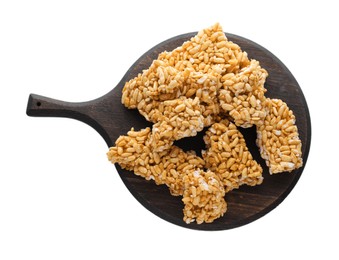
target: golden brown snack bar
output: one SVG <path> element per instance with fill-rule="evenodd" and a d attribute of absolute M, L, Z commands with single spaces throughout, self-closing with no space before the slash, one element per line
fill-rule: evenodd
<path fill-rule="evenodd" d="M 264 124 L 257 126 L 257 144 L 260 150 L 261 157 L 265 160 L 271 174 L 288 171 L 289 172 L 302 166 L 302 161 L 301 142 L 296 124 L 295 123 L 295 117 L 292 110 L 290 110 L 286 103 L 279 99 L 271 99 L 267 98 L 265 102 L 265 106 L 268 110 L 268 114 L 265 118 Z"/>
<path fill-rule="evenodd" d="M 196 170 L 192 170 L 188 172 L 183 176 L 183 180 L 185 187 L 185 189 L 182 200 L 185 206 L 183 210 L 184 214 L 184 222 L 189 223 L 195 221 L 199 224 L 204 222 L 209 223 L 220 217 L 225 213 L 227 209 L 227 205 L 224 198 L 225 192 L 222 184 L 219 180 L 215 173 L 208 171 L 206 172 L 200 169 Z"/>
<path fill-rule="evenodd" d="M 193 99 L 184 97 L 171 100 L 167 100 L 161 103 L 158 108 L 155 109 L 150 112 L 151 116 L 157 118 L 157 122 L 152 127 L 152 133 L 150 141 L 153 151 L 163 151 L 169 148 L 173 143 L 173 141 L 181 139 L 185 137 L 195 136 L 198 132 L 202 130 L 204 126 L 199 99 L 197 97 Z"/>
<path fill-rule="evenodd" d="M 262 173 L 262 168 L 253 158 L 246 145 L 244 138 L 235 125 L 227 120 L 223 120 L 218 123 L 214 123 L 206 132 L 204 139 L 207 149 L 202 154 L 205 161 L 205 167 L 214 172 L 223 183 L 226 193 L 244 184 L 252 186 L 261 184 L 263 180 Z"/>
<path fill-rule="evenodd" d="M 139 131 L 134 131 L 133 129 L 127 133 L 127 136 L 120 136 L 117 140 L 114 147 L 110 148 L 107 154 L 109 160 L 113 163 L 118 163 L 123 168 L 132 171 L 137 175 L 149 180 L 153 179 L 158 184 L 166 184 L 169 188 L 172 195 L 182 195 L 184 190 L 182 181 L 182 177 L 186 171 L 201 168 L 204 166 L 204 162 L 201 157 L 196 156 L 194 151 L 186 152 L 174 145 L 165 151 L 159 152 L 152 150 L 149 142 L 151 135 L 150 128 L 146 128 Z"/>
<path fill-rule="evenodd" d="M 243 68 L 237 73 L 229 73 L 223 76 L 221 80 L 222 84 L 223 84 L 218 96 L 220 104 L 222 110 L 229 113 L 237 126 L 245 127 L 250 127 L 253 125 L 261 125 L 266 115 L 266 110 L 262 103 L 266 100 L 264 94 L 266 90 L 264 87 L 265 80 L 268 75 L 267 71 L 262 68 L 257 60 L 251 60 L 249 65 Z"/>

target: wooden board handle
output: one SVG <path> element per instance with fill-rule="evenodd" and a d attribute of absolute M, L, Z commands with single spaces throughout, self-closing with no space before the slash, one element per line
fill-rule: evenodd
<path fill-rule="evenodd" d="M 28 116 L 41 117 L 64 117 L 82 120 L 80 115 L 83 109 L 82 108 L 86 102 L 77 103 L 67 102 L 62 101 L 42 96 L 34 94 L 30 94 L 29 98 L 26 112 Z"/>
<path fill-rule="evenodd" d="M 40 117 L 61 117 L 75 119 L 83 122 L 89 125 L 95 129 L 105 140 L 107 144 L 111 145 L 111 140 L 109 136 L 109 131 L 105 125 L 100 119 L 101 117 L 99 112 L 98 114 L 98 108 L 92 104 L 96 104 L 96 100 L 84 102 L 67 102 L 46 97 L 39 95 L 34 94 L 30 94 L 29 97 L 26 112 L 27 116 Z"/>
<path fill-rule="evenodd" d="M 95 126 L 97 123 L 95 119 L 91 118 L 89 109 L 91 102 L 67 102 L 46 97 L 34 94 L 30 94 L 28 101 L 26 113 L 28 116 L 39 117 L 62 117 L 76 119 L 83 122 L 88 124 L 95 128 Z"/>

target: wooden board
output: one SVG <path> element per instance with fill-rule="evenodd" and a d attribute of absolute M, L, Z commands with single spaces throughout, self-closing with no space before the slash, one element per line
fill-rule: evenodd
<path fill-rule="evenodd" d="M 243 186 L 226 194 L 225 198 L 228 205 L 228 210 L 224 216 L 210 224 L 184 223 L 183 218 L 181 197 L 175 197 L 171 196 L 167 187 L 163 185 L 157 186 L 154 182 L 145 180 L 128 171 L 122 170 L 117 164 L 116 167 L 123 182 L 136 199 L 149 210 L 166 221 L 188 228 L 204 230 L 223 230 L 238 227 L 249 223 L 265 215 L 282 202 L 294 187 L 302 174 L 304 167 L 298 169 L 291 173 L 283 173 L 270 176 L 264 162 L 260 157 L 258 150 L 255 144 L 256 132 L 254 128 L 240 129 L 244 135 L 247 144 L 253 156 L 263 167 L 264 181 L 262 185 L 254 187 Z M 175 37 L 163 42 L 149 50 L 132 65 L 120 82 L 114 89 L 102 97 L 88 102 L 74 103 L 60 101 L 32 94 L 30 95 L 27 107 L 27 115 L 34 116 L 67 117 L 79 120 L 93 127 L 104 139 L 108 146 L 112 146 L 118 137 L 125 134 L 133 127 L 137 130 L 151 125 L 135 110 L 129 110 L 121 104 L 121 91 L 126 81 L 131 79 L 148 67 L 161 51 L 172 50 L 191 38 L 197 33 L 189 33 Z M 269 73 L 265 86 L 267 90 L 266 97 L 279 98 L 286 102 L 295 114 L 302 144 L 303 159 L 305 167 L 310 147 L 311 133 L 311 123 L 307 104 L 301 89 L 293 76 L 277 57 L 261 46 L 245 38 L 225 33 L 228 39 L 238 44 L 242 49 L 248 53 L 249 58 L 257 59 L 260 63 Z M 202 139 L 203 133 L 199 133 L 196 137 L 186 138 L 175 143 L 185 150 L 195 149 L 198 153 L 205 147 Z"/>

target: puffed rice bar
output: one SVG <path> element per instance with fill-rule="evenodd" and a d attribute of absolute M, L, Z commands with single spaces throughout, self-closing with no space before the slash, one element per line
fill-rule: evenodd
<path fill-rule="evenodd" d="M 267 71 L 260 66 L 258 61 L 254 60 L 251 60 L 249 65 L 243 68 L 237 74 L 229 73 L 223 76 L 221 80 L 223 86 L 222 87 L 219 92 L 219 100 L 221 108 L 232 117 L 236 125 L 245 128 L 262 124 L 267 112 L 264 106 L 262 105 L 265 100 L 264 94 L 266 90 L 264 87 L 265 80 L 268 75 Z"/>
<path fill-rule="evenodd" d="M 222 184 L 214 172 L 208 171 L 206 172 L 200 169 L 192 170 L 188 172 L 183 176 L 183 180 L 185 188 L 182 201 L 183 201 L 185 206 L 183 210 L 184 214 L 184 221 L 189 224 L 194 221 L 200 224 L 204 222 L 209 223 L 220 217 L 225 213 L 227 209 L 227 205 L 224 198 L 225 194 L 225 191 Z"/>
<path fill-rule="evenodd" d="M 246 145 L 245 140 L 240 132 L 235 125 L 227 120 L 224 120 L 218 123 L 214 123 L 206 132 L 206 135 L 204 136 L 204 140 L 208 149 L 202 153 L 205 163 L 205 167 L 216 173 L 224 185 L 225 191 L 228 192 L 244 184 L 252 186 L 261 184 L 263 180 L 262 173 L 262 167 L 253 158 Z"/>
<path fill-rule="evenodd" d="M 295 121 L 295 117 L 292 110 L 290 110 L 286 103 L 279 99 L 271 99 L 267 98 L 264 105 L 269 110 L 263 125 L 257 126 L 257 144 L 260 150 L 260 154 L 265 161 L 269 169 L 270 174 L 273 174 L 287 171 L 289 172 L 302 166 L 303 162 L 302 163 L 301 141 L 299 138 L 298 130 Z"/>
<path fill-rule="evenodd" d="M 182 176 L 189 170 L 193 170 L 204 167 L 204 163 L 203 159 L 197 156 L 194 151 L 186 152 L 174 145 L 165 151 L 159 152 L 152 150 L 149 142 L 151 135 L 150 127 L 139 131 L 134 131 L 133 129 L 127 133 L 127 136 L 120 136 L 117 140 L 114 147 L 110 148 L 107 154 L 109 160 L 113 163 L 118 163 L 123 168 L 132 171 L 137 175 L 149 180 L 153 179 L 158 185 L 162 184 L 166 184 L 169 188 L 172 195 L 183 195 L 184 188 L 182 181 Z"/>

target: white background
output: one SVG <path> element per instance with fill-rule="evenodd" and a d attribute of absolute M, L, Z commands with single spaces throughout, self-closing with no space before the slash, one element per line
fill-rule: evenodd
<path fill-rule="evenodd" d="M 0 0 L 0 229 L 0 259 L 121 259 L 219 259 L 235 257 L 255 259 L 317 258 L 326 259 L 338 259 L 338 179 L 337 153 L 338 141 L 336 131 L 338 95 L 338 31 L 334 26 L 339 23 L 335 1 L 182 1 L 73 1 L 30 1 Z M 68 119 L 27 117 L 25 111 L 29 93 L 35 93 L 67 101 L 84 101 L 96 98 L 106 93 L 114 87 L 137 58 L 153 46 L 173 36 L 202 29 L 211 25 L 219 21 L 225 31 L 251 39 L 274 53 L 291 71 L 299 83 L 307 99 L 312 119 L 312 145 L 307 165 L 298 184 L 282 204 L 264 217 L 248 225 L 230 230 L 214 232 L 195 231 L 176 226 L 163 220 L 149 212 L 130 195 L 112 165 L 106 160 L 107 145 L 93 129 L 80 122 Z"/>

